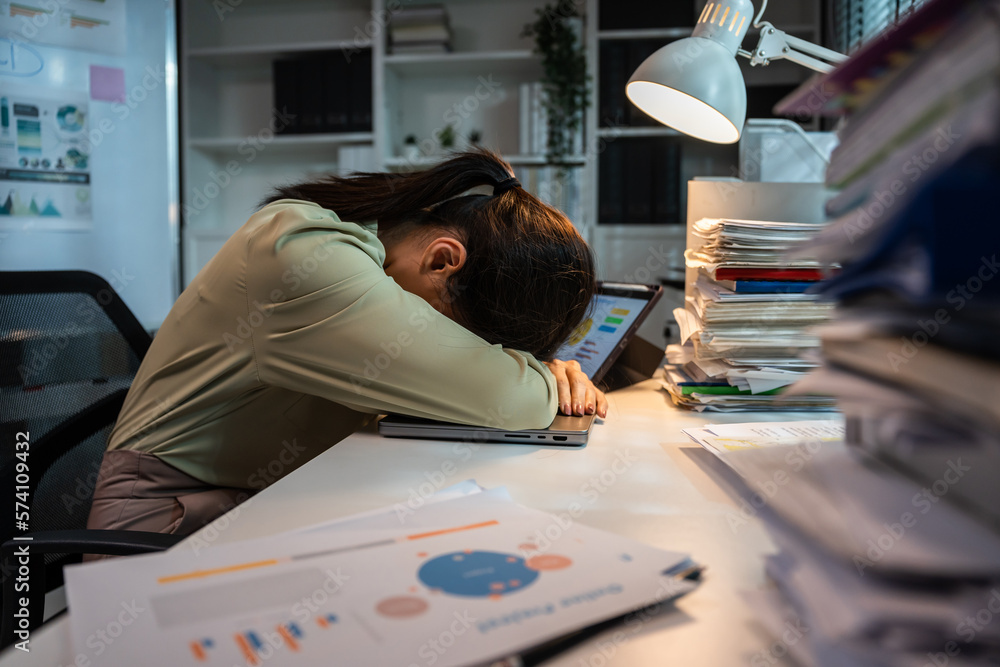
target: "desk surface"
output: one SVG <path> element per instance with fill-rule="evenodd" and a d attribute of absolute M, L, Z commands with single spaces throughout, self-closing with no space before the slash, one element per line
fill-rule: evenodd
<path fill-rule="evenodd" d="M 473 452 L 470 444 L 389 439 L 370 432 L 356 433 L 195 535 L 207 541 L 222 543 L 271 534 L 359 512 L 419 499 L 442 487 L 470 478 L 487 487 L 506 486 L 517 503 L 552 513 L 566 512 L 574 501 L 583 508 L 576 521 L 667 549 L 685 552 L 707 567 L 701 587 L 677 602 L 676 609 L 640 625 L 607 632 L 552 659 L 547 665 L 599 666 L 608 664 L 638 667 L 668 664 L 724 666 L 747 662 L 774 642 L 755 624 L 755 613 L 744 601 L 740 593 L 761 588 L 764 582 L 762 557 L 774 548 L 759 521 L 739 518 L 740 498 L 733 498 L 727 468 L 687 438 L 679 429 L 715 422 L 778 421 L 824 418 L 814 413 L 747 413 L 727 415 L 690 413 L 676 409 L 654 379 L 610 394 L 609 417 L 596 425 L 586 448 L 565 450 L 517 445 L 481 445 Z M 68 618 L 64 615 L 32 633 L 30 654 L 9 649 L 0 659 L 3 665 L 67 666 L 89 664 L 92 654 L 71 652 Z"/>

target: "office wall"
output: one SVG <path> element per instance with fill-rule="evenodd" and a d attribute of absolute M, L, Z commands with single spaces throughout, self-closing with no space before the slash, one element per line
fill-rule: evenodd
<path fill-rule="evenodd" d="M 13 92 L 31 90 L 46 95 L 85 100 L 90 147 L 90 219 L 61 220 L 35 216 L 0 216 L 0 266 L 5 270 L 84 269 L 108 279 L 146 328 L 158 328 L 177 295 L 178 176 L 177 163 L 175 18 L 173 0 L 123 0 L 125 24 L 124 54 L 49 45 L 22 22 L 12 35 L 10 22 L 4 23 L 0 39 L 0 94 L 8 98 Z M 125 103 L 93 98 L 90 84 L 91 65 L 124 69 Z M 1 181 L 0 203 L 12 192 L 12 181 Z M 27 65 L 36 58 L 41 60 L 41 68 Z"/>

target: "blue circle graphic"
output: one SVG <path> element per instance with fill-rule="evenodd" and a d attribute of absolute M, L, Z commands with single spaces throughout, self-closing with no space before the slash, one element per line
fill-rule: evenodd
<path fill-rule="evenodd" d="M 531 584 L 540 573 L 527 567 L 523 558 L 512 554 L 484 551 L 459 551 L 438 556 L 426 562 L 418 571 L 418 578 L 426 586 L 452 595 L 468 597 L 488 597 L 494 595 L 504 595 L 518 591 Z"/>

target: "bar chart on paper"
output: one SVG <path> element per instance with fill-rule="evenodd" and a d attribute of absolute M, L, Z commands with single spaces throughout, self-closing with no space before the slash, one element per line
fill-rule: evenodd
<path fill-rule="evenodd" d="M 688 556 L 658 549 L 575 524 L 561 533 L 557 544 L 542 541 L 554 517 L 515 505 L 501 489 L 429 504 L 403 529 L 393 509 L 308 533 L 286 534 L 198 551 L 181 549 L 107 565 L 103 563 L 68 569 L 68 597 L 76 615 L 70 618 L 74 645 L 85 648 L 94 618 L 117 617 L 126 598 L 137 612 L 129 627 L 92 665 L 127 665 L 204 665 L 208 667 L 283 667 L 373 664 L 433 664 L 444 667 L 485 662 L 591 624 L 650 604 L 658 585 L 667 599 L 683 594 L 695 586 L 670 574 Z M 427 643 L 447 629 L 448 649 Z M 108 565 L 115 566 L 116 577 L 107 578 Z"/>
<path fill-rule="evenodd" d="M 564 360 L 575 360 L 579 362 L 582 370 L 589 376 L 593 376 L 630 327 L 645 305 L 643 300 L 634 298 L 610 296 L 601 294 L 596 297 L 596 304 L 593 310 L 571 335 L 569 339 L 556 354 L 556 358 Z"/>

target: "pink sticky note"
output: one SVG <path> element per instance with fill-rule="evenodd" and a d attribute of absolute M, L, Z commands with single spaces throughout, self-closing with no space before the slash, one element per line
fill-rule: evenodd
<path fill-rule="evenodd" d="M 124 102 L 126 98 L 124 69 L 118 68 L 90 65 L 90 97 L 95 100 L 100 100 L 112 102 Z"/>

